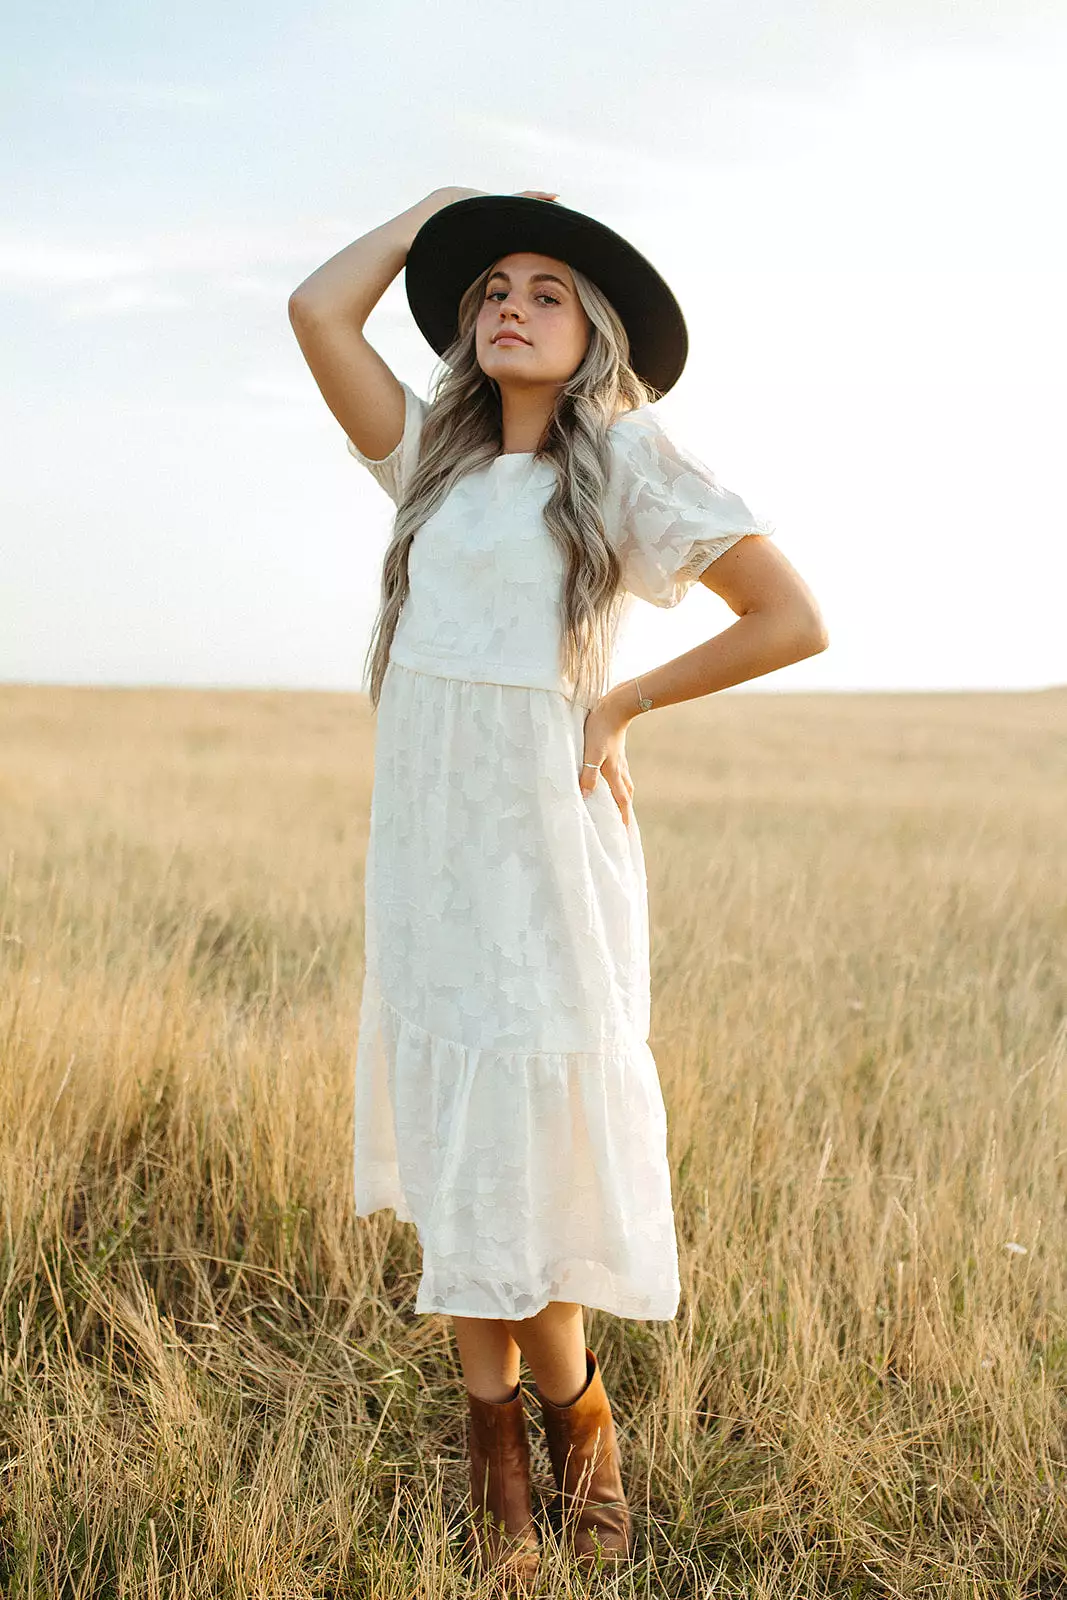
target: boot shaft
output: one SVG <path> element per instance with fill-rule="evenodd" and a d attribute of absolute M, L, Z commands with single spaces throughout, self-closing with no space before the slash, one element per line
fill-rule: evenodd
<path fill-rule="evenodd" d="M 557 1487 L 566 1499 L 581 1495 L 596 1500 L 623 1499 L 619 1454 L 612 1413 L 595 1354 L 586 1347 L 586 1384 L 570 1406 L 558 1406 L 539 1394 L 547 1446 Z"/>
<path fill-rule="evenodd" d="M 630 1552 L 632 1535 L 612 1414 L 595 1353 L 586 1347 L 586 1386 L 569 1406 L 558 1406 L 539 1393 L 547 1447 L 565 1521 L 570 1527 L 574 1549 L 583 1556 L 594 1554 L 598 1542 L 604 1553 L 620 1556 Z"/>
<path fill-rule="evenodd" d="M 504 1575 L 508 1572 L 519 1585 L 535 1576 L 539 1558 L 539 1541 L 532 1513 L 529 1452 L 521 1385 L 517 1385 L 514 1395 L 501 1402 L 484 1401 L 468 1391 L 471 1509 L 473 1522 L 471 1543 L 483 1567 L 496 1567 Z"/>

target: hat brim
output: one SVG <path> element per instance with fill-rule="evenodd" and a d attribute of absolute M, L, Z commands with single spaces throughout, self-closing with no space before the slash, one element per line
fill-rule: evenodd
<path fill-rule="evenodd" d="M 648 260 L 624 238 L 594 218 L 547 200 L 511 195 L 477 195 L 443 206 L 420 227 L 409 248 L 405 270 L 406 296 L 417 326 L 439 356 L 457 337 L 459 303 L 464 292 L 484 269 L 505 254 L 526 250 L 553 256 L 588 276 L 608 298 L 624 324 L 630 343 L 630 364 L 641 379 L 663 395 L 677 382 L 688 356 L 688 336 L 680 305 L 668 285 Z"/>

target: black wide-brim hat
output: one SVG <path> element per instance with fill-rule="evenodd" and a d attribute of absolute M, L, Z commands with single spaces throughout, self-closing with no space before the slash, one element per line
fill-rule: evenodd
<path fill-rule="evenodd" d="M 529 251 L 551 256 L 586 274 L 611 302 L 624 325 L 630 342 L 630 363 L 637 375 L 661 394 L 671 389 L 681 374 L 688 355 L 688 336 L 681 308 L 668 285 L 648 260 L 622 236 L 594 218 L 551 201 L 524 196 L 487 194 L 467 197 L 442 207 L 419 228 L 408 251 L 405 272 L 407 298 L 416 323 L 431 346 L 440 356 L 456 339 L 460 298 L 477 276 L 497 259 L 514 252 Z"/>

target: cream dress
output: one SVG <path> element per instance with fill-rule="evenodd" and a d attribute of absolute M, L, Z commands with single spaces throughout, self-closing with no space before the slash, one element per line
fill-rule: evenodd
<path fill-rule="evenodd" d="M 663 1097 L 650 1045 L 649 931 L 645 868 L 635 806 L 627 826 L 603 776 L 587 799 L 579 789 L 586 705 L 569 703 L 558 665 L 561 556 L 542 519 L 556 469 L 530 453 L 508 453 L 463 478 L 416 534 L 409 551 L 409 590 L 393 640 L 378 711 L 365 893 L 365 968 L 355 1069 L 354 1201 L 360 1217 L 386 1207 L 416 1226 L 423 1257 L 415 1311 L 513 1319 L 532 1316 L 551 1300 L 571 1300 L 632 1319 L 671 1319 L 678 1309 L 679 1277 Z M 669 436 L 650 405 L 615 421 L 605 523 L 622 563 L 626 597 L 674 606 L 707 565 L 745 535 L 774 531 Z M 427 404 L 405 384 L 406 427 L 397 449 L 379 462 L 346 445 L 396 503 L 416 459 Z"/>

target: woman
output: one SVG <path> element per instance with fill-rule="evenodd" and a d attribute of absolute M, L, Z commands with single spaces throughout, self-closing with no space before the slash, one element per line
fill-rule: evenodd
<path fill-rule="evenodd" d="M 366 887 L 366 962 L 356 1067 L 355 1192 L 358 1216 L 386 1206 L 417 1226 L 423 1259 L 415 1310 L 452 1316 L 470 1409 L 471 1551 L 509 1585 L 529 1585 L 539 1565 L 519 1365 L 524 1356 L 535 1382 L 566 1532 L 579 1558 L 627 1558 L 634 1546 L 609 1402 L 595 1354 L 585 1343 L 583 1305 L 634 1318 L 674 1318 L 680 1288 L 663 1101 L 650 1048 L 647 882 L 624 740 L 633 717 L 762 675 L 825 648 L 826 634 L 813 596 L 742 501 L 669 437 L 650 406 L 676 382 L 687 356 L 686 326 L 674 296 L 653 267 L 618 234 L 538 190 L 510 196 L 442 188 L 333 256 L 294 291 L 288 309 L 301 349 L 349 447 L 397 505 L 370 651 L 370 694 L 378 715 Z M 709 642 L 636 678 L 608 687 L 617 628 L 634 595 L 671 607 L 698 577 L 726 599 L 740 620 Z M 366 318 L 403 265 L 410 310 L 443 364 L 429 403 L 397 379 L 362 334 Z"/>

